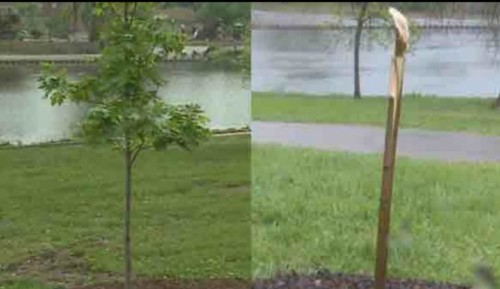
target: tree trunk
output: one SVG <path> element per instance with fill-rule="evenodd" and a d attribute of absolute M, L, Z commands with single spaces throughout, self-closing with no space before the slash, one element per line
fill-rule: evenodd
<path fill-rule="evenodd" d="M 497 109 L 500 107 L 500 92 L 496 99 L 493 106 L 496 110 Z"/>
<path fill-rule="evenodd" d="M 359 61 L 360 43 L 362 31 L 365 19 L 366 12 L 369 2 L 363 2 L 360 12 L 357 19 L 357 25 L 355 34 L 354 45 L 354 98 L 361 98 L 360 81 Z"/>
<path fill-rule="evenodd" d="M 131 199 L 132 195 L 131 180 L 132 176 L 131 171 L 132 165 L 131 152 L 129 142 L 127 138 L 126 139 L 125 150 L 124 154 L 125 162 L 125 201 L 124 224 L 125 228 L 124 233 L 124 242 L 125 264 L 125 289 L 131 289 L 131 275 L 132 271 L 131 252 L 130 224 L 131 208 Z"/>
<path fill-rule="evenodd" d="M 98 39 L 98 28 L 101 23 L 100 18 L 99 18 L 92 13 L 89 17 L 88 28 L 89 32 L 89 42 L 96 42 Z M 96 5 L 96 2 L 88 2 L 91 7 L 91 11 L 93 11 Z"/>
<path fill-rule="evenodd" d="M 90 20 L 89 27 L 89 42 L 94 42 L 96 41 L 98 37 L 97 36 L 97 23 L 95 16 L 92 15 Z"/>
<path fill-rule="evenodd" d="M 77 31 L 78 18 L 79 10 L 79 2 L 72 2 L 72 16 L 71 33 L 75 34 Z"/>

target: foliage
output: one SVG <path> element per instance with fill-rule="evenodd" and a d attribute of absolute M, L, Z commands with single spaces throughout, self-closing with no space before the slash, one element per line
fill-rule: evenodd
<path fill-rule="evenodd" d="M 243 37 L 244 42 L 243 49 L 242 53 L 240 57 L 240 61 L 243 72 L 248 76 L 251 74 L 251 30 L 249 26 L 247 26 Z"/>
<path fill-rule="evenodd" d="M 220 19 L 221 23 L 226 26 L 231 26 L 238 22 L 244 23 L 245 24 L 250 22 L 250 14 L 251 2 L 202 2 L 197 12 L 198 19 L 204 22 L 208 22 L 215 19 Z"/>
<path fill-rule="evenodd" d="M 68 37 L 69 31 L 69 19 L 64 15 L 63 15 L 58 14 L 51 17 L 46 17 L 44 23 L 50 38 L 53 36 L 64 38 Z"/>
<path fill-rule="evenodd" d="M 239 49 L 235 50 L 231 49 L 222 49 L 218 47 L 214 46 L 210 46 L 211 53 L 209 54 L 209 58 L 212 64 L 213 65 L 222 67 L 228 69 L 236 69 L 241 71 L 245 76 L 249 77 L 251 72 L 250 65 L 251 67 L 251 45 L 250 30 L 248 25 L 243 36 L 243 47 Z"/>
<path fill-rule="evenodd" d="M 388 12 L 388 8 L 391 6 L 386 2 L 369 2 L 365 15 L 362 16 L 363 28 L 368 28 L 372 26 L 378 26 L 379 28 L 369 30 L 365 35 L 365 41 L 362 41 L 364 45 L 374 42 L 382 46 L 390 46 L 394 41 L 393 21 L 392 18 Z M 409 22 L 410 36 L 410 42 L 409 51 L 414 50 L 414 45 L 420 38 L 421 32 L 417 27 L 411 17 L 405 14 Z M 360 3 L 354 1 L 351 6 L 352 12 L 359 16 Z M 347 45 L 352 45 L 352 39 Z M 405 10 L 400 11 L 404 14 Z"/>
<path fill-rule="evenodd" d="M 4 38 L 11 39 L 15 38 L 17 33 L 21 28 L 21 21 L 20 17 L 17 13 L 13 12 L 12 13 L 8 13 L 1 15 L 0 16 L 0 38 Z"/>
<path fill-rule="evenodd" d="M 347 42 L 348 45 L 352 45 L 354 49 L 354 98 L 361 98 L 360 63 L 360 49 L 363 39 L 362 35 L 366 33 L 367 37 L 363 37 L 371 44 L 374 41 L 383 46 L 387 46 L 394 41 L 394 26 L 392 18 L 387 10 L 391 5 L 387 2 L 350 2 L 351 13 L 355 15 L 355 21 L 356 23 L 354 37 Z M 416 27 L 406 14 L 409 22 L 410 38 L 409 49 L 414 49 L 414 43 L 419 40 L 420 35 Z M 347 15 L 350 13 L 344 13 L 343 9 L 338 9 L 336 13 L 340 15 Z M 342 22 L 347 17 L 340 17 L 339 21 Z M 365 29 L 370 29 L 369 32 L 363 33 Z M 338 38 L 336 41 L 342 40 Z"/>
<path fill-rule="evenodd" d="M 159 62 L 166 55 L 153 53 L 154 48 L 161 47 L 168 53 L 180 53 L 183 48 L 183 37 L 163 29 L 165 25 L 164 20 L 157 18 L 149 19 L 147 15 L 152 6 L 145 3 L 136 4 L 137 9 L 133 18 L 127 18 L 119 14 L 125 4 L 119 3 L 105 3 L 96 10 L 96 14 L 102 14 L 106 11 L 113 15 L 103 35 L 103 39 L 106 45 L 98 62 L 97 75 L 87 76 L 80 81 L 70 82 L 64 70 L 56 72 L 51 65 L 44 65 L 44 73 L 40 79 L 41 87 L 45 92 L 45 97 L 49 99 L 53 105 L 59 105 L 66 101 L 91 103 L 92 107 L 81 125 L 83 136 L 91 141 L 104 141 L 111 142 L 121 149 L 125 148 L 126 142 L 130 142 L 135 152 L 150 146 L 161 149 L 174 143 L 188 149 L 207 136 L 207 130 L 204 126 L 208 120 L 203 116 L 200 107 L 192 104 L 179 106 L 167 105 L 157 94 L 158 88 L 165 83 L 161 78 L 157 67 Z"/>
<path fill-rule="evenodd" d="M 25 30 L 31 31 L 37 28 L 40 29 L 41 26 L 43 26 L 43 22 L 40 16 L 40 10 L 39 6 L 34 3 L 26 2 L 20 2 L 16 4 L 16 8 L 23 24 Z"/>
<path fill-rule="evenodd" d="M 205 33 L 205 38 L 214 38 L 218 32 L 216 31 L 220 29 L 226 33 L 234 34 L 237 24 L 245 26 L 249 25 L 250 21 L 251 2 L 201 2 L 196 11 L 196 17 L 203 25 L 203 33 Z"/>

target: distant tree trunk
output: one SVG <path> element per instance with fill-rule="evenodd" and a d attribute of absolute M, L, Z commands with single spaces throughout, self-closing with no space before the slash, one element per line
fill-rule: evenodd
<path fill-rule="evenodd" d="M 91 16 L 90 22 L 89 25 L 89 40 L 90 42 L 94 42 L 97 41 L 98 36 L 97 25 L 96 21 L 95 16 Z"/>
<path fill-rule="evenodd" d="M 496 110 L 497 109 L 500 107 L 500 92 L 496 99 L 493 106 Z"/>
<path fill-rule="evenodd" d="M 131 211 L 131 200 L 132 194 L 131 181 L 132 175 L 131 171 L 132 167 L 132 155 L 128 138 L 125 138 L 125 148 L 124 152 L 125 170 L 125 201 L 124 224 L 125 229 L 124 232 L 124 240 L 125 246 L 124 250 L 125 256 L 125 289 L 131 289 L 131 274 L 132 270 L 131 253 L 130 223 Z"/>
<path fill-rule="evenodd" d="M 360 80 L 359 61 L 359 57 L 362 31 L 365 20 L 366 11 L 369 4 L 369 2 L 363 2 L 359 13 L 357 19 L 357 25 L 355 34 L 354 45 L 354 98 L 361 98 Z"/>
<path fill-rule="evenodd" d="M 89 24 L 89 40 L 90 42 L 94 42 L 97 41 L 98 37 L 98 32 L 97 25 L 98 27 L 98 22 L 95 15 L 93 13 L 90 15 Z M 90 2 L 92 12 L 94 8 L 96 3 L 96 2 Z"/>
<path fill-rule="evenodd" d="M 78 19 L 79 9 L 80 6 L 78 5 L 81 3 L 77 2 L 72 2 L 72 22 L 71 33 L 75 33 L 77 30 Z"/>

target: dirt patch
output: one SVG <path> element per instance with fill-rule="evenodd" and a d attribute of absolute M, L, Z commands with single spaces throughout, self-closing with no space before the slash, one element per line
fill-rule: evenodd
<path fill-rule="evenodd" d="M 230 184 L 225 184 L 223 188 L 223 192 L 227 194 L 231 194 L 238 193 L 246 194 L 250 192 L 251 188 L 250 184 L 246 183 L 228 183 Z"/>
<path fill-rule="evenodd" d="M 231 279 L 204 279 L 200 280 L 141 280 L 135 283 L 135 288 L 138 289 L 247 289 L 251 288 L 250 282 L 245 280 Z M 123 289 L 123 283 L 119 282 L 105 284 L 72 288 L 75 289 Z"/>
<path fill-rule="evenodd" d="M 121 279 L 120 274 L 101 272 L 99 273 L 91 272 L 82 252 L 73 252 L 64 249 L 62 250 L 46 250 L 37 255 L 25 259 L 20 262 L 8 265 L 0 273 L 0 279 L 6 279 L 29 278 L 51 286 L 73 287 L 93 283 L 100 283 L 112 281 Z"/>
<path fill-rule="evenodd" d="M 275 278 L 263 279 L 257 279 L 251 285 L 248 281 L 232 279 L 215 279 L 193 280 L 144 280 L 140 281 L 135 284 L 135 289 L 370 289 L 374 288 L 373 278 L 361 275 L 351 275 L 340 273 L 332 273 L 326 270 L 320 270 L 316 274 L 308 275 L 300 275 L 295 273 L 285 274 L 278 274 Z M 386 289 L 471 289 L 471 286 L 412 279 L 389 279 L 386 285 Z M 72 288 L 75 289 L 123 289 L 123 283 L 116 282 L 100 285 Z"/>
<path fill-rule="evenodd" d="M 259 279 L 254 282 L 252 289 L 370 289 L 374 288 L 373 277 L 358 275 L 350 275 L 339 273 L 333 273 L 323 270 L 311 275 L 299 275 L 294 273 L 288 274 L 280 274 L 272 279 Z M 390 279 L 386 284 L 386 289 L 470 289 L 470 286 L 445 283 L 441 283 L 429 281 L 412 279 Z"/>

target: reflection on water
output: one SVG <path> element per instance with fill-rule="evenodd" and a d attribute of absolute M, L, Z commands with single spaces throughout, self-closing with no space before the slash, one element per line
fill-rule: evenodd
<path fill-rule="evenodd" d="M 73 132 L 72 130 L 85 111 L 83 106 L 67 103 L 59 107 L 52 107 L 49 101 L 42 99 L 42 92 L 38 87 L 37 79 L 40 69 L 32 67 L 17 67 L 15 68 L 0 68 L 0 142 L 22 143 L 26 144 L 66 138 L 70 138 Z M 200 104 L 210 119 L 210 127 L 215 129 L 234 128 L 240 128 L 250 124 L 250 95 L 248 82 L 239 73 L 210 69 L 205 63 L 169 63 L 161 68 L 168 83 L 160 89 L 159 93 L 168 103 L 177 104 L 191 102 Z M 67 67 L 70 76 L 74 77 L 91 71 L 91 67 Z"/>
<path fill-rule="evenodd" d="M 327 94 L 338 93 L 353 94 L 353 49 L 348 45 L 351 41 L 353 30 L 342 31 L 338 30 L 252 30 L 252 91 L 274 91 L 280 93 L 294 92 L 314 94 Z M 500 75 L 500 64 L 497 54 L 499 50 L 498 39 L 490 30 L 466 31 L 425 30 L 412 51 L 407 55 L 405 77 L 405 91 L 442 96 L 470 96 L 495 97 L 500 89 L 499 79 Z M 367 95 L 386 95 L 388 90 L 389 67 L 393 46 L 384 47 L 374 43 L 364 43 L 361 52 L 361 74 L 362 94 Z"/>

